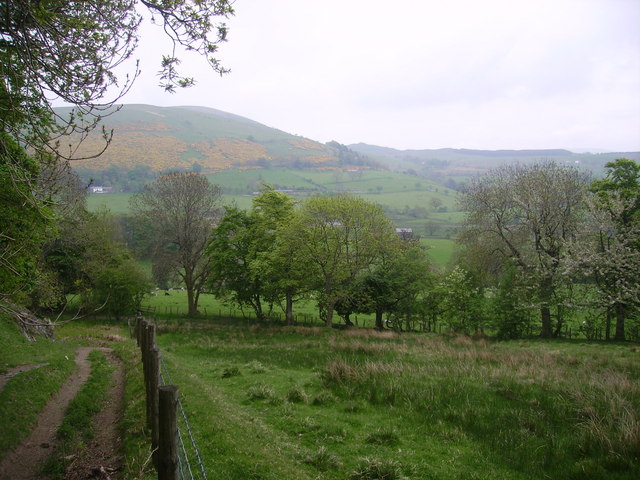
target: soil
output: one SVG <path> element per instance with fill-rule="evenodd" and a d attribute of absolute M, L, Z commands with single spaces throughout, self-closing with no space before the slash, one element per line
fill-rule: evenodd
<path fill-rule="evenodd" d="M 59 447 L 55 434 L 62 420 L 67 405 L 87 380 L 90 373 L 89 353 L 96 348 L 106 352 L 108 358 L 115 366 L 105 408 L 94 419 L 94 425 L 98 426 L 93 439 L 80 454 L 72 459 L 65 476 L 65 480 L 103 479 L 117 480 L 123 459 L 119 456 L 120 440 L 117 427 L 122 412 L 124 388 L 124 367 L 110 349 L 101 347 L 82 347 L 77 350 L 75 361 L 78 368 L 63 385 L 59 392 L 52 397 L 38 417 L 36 425 L 27 439 L 5 455 L 0 464 L 0 480 L 43 480 L 40 472 L 43 462 Z"/>

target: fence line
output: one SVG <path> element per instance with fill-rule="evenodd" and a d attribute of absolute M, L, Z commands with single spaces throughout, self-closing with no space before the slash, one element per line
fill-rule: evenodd
<path fill-rule="evenodd" d="M 154 325 L 142 317 L 136 317 L 135 332 L 137 343 L 141 348 L 146 398 L 146 405 L 147 427 L 151 430 L 152 446 L 154 453 L 154 465 L 158 473 L 159 480 L 177 480 L 179 475 L 180 480 L 197 480 L 201 478 L 207 480 L 206 470 L 203 463 L 184 408 L 177 393 L 177 388 L 173 384 L 169 370 L 156 345 L 156 329 Z M 166 395 L 166 389 L 172 390 L 175 397 L 173 412 L 176 406 L 180 411 L 180 417 L 174 414 L 165 415 L 172 418 L 168 420 L 164 418 L 158 401 L 162 388 Z M 192 445 L 190 448 L 197 459 L 201 475 L 195 476 L 179 424 L 181 417 Z M 165 455 L 175 455 L 175 458 L 164 458 Z M 166 420 L 174 423 L 166 426 Z M 173 437 L 167 440 L 166 435 Z"/>

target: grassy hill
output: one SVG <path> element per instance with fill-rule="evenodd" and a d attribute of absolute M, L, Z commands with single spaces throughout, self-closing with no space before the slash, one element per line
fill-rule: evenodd
<path fill-rule="evenodd" d="M 213 109 L 201 107 L 160 107 L 148 105 L 126 105 L 106 116 L 103 123 L 106 129 L 114 131 L 113 139 L 107 151 L 96 159 L 74 161 L 74 168 L 98 170 L 116 167 L 150 166 L 154 171 L 173 169 L 191 170 L 197 164 L 206 171 L 215 171 L 230 168 L 254 168 L 279 165 L 305 167 L 360 165 L 368 163 L 364 157 L 334 142 L 324 144 L 275 129 L 243 117 Z M 75 157 L 90 156 L 102 150 L 104 142 L 99 132 L 92 132 L 86 140 L 79 144 L 76 138 L 72 148 L 78 148 Z M 63 116 L 69 114 L 69 109 L 61 108 L 56 111 Z"/>

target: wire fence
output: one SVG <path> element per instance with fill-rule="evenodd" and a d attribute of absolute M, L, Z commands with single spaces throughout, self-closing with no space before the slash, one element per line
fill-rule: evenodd
<path fill-rule="evenodd" d="M 154 451 L 154 462 L 159 478 L 175 480 L 208 480 L 206 470 L 184 407 L 172 378 L 170 371 L 156 344 L 156 325 L 141 317 L 136 317 L 135 337 L 141 350 L 146 395 L 147 417 L 147 426 L 151 429 L 152 447 Z M 159 399 L 161 391 L 164 392 L 162 396 L 163 400 Z"/>
<path fill-rule="evenodd" d="M 179 450 L 178 460 L 179 464 L 179 474 L 181 480 L 208 480 L 207 474 L 194 437 L 183 405 L 178 397 L 178 407 L 181 414 L 178 421 L 178 428 Z M 165 361 L 161 355 L 160 360 L 161 369 L 160 374 L 161 384 L 166 385 L 173 384 L 170 372 Z M 192 468 L 191 460 L 195 458 L 200 470 Z M 183 433 L 185 430 L 189 439 L 190 443 L 185 443 Z"/>

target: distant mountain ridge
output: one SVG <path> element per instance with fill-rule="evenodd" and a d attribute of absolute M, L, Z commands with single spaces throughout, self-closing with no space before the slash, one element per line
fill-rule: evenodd
<path fill-rule="evenodd" d="M 365 152 L 375 155 L 401 156 L 414 155 L 422 155 L 445 156 L 467 155 L 497 157 L 521 157 L 544 156 L 570 156 L 575 153 L 566 149 L 530 149 L 516 150 L 512 149 L 500 150 L 481 150 L 460 148 L 418 149 L 400 150 L 386 147 L 382 147 L 361 143 L 348 145 L 348 147 L 356 151 Z"/>
<path fill-rule="evenodd" d="M 482 150 L 446 148 L 415 150 L 401 150 L 362 143 L 348 145 L 349 149 L 362 154 L 391 168 L 399 170 L 411 170 L 422 176 L 431 177 L 444 175 L 453 176 L 466 176 L 481 173 L 505 163 L 512 162 L 522 162 L 526 163 L 544 160 L 553 160 L 560 163 L 571 164 L 588 169 L 597 174 L 601 172 L 607 162 L 622 157 L 640 161 L 640 152 L 577 153 L 566 149 L 534 149 L 512 150 Z"/>

